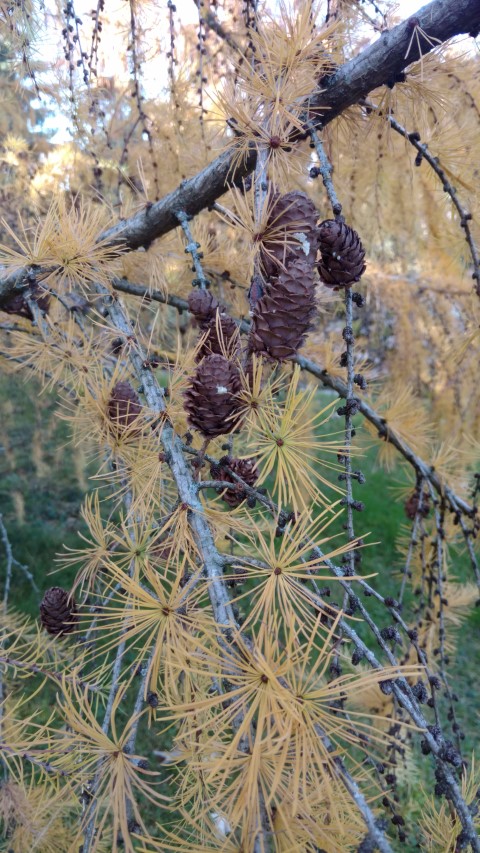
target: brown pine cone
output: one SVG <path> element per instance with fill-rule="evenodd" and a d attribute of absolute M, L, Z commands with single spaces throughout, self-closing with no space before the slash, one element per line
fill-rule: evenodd
<path fill-rule="evenodd" d="M 75 601 L 66 590 L 58 587 L 54 587 L 47 590 L 40 605 L 40 615 L 41 623 L 48 633 L 55 635 L 67 634 L 73 631 L 78 620 L 78 613 Z"/>
<path fill-rule="evenodd" d="M 228 460 L 227 466 L 212 464 L 210 472 L 212 477 L 224 481 L 230 482 L 234 485 L 232 489 L 224 489 L 221 493 L 222 500 L 226 502 L 231 508 L 236 508 L 247 498 L 247 494 L 240 483 L 239 484 L 225 468 L 228 468 L 244 480 L 247 485 L 253 487 L 257 481 L 258 475 L 256 467 L 256 460 L 252 458 L 241 459 L 233 458 Z"/>
<path fill-rule="evenodd" d="M 343 222 L 332 220 L 326 220 L 320 224 L 318 229 L 319 247 L 321 254 L 321 259 L 318 265 L 318 271 L 323 282 L 330 287 L 346 287 L 351 285 L 355 282 L 359 281 L 366 267 L 364 261 L 365 253 L 358 234 L 351 228 Z"/>
<path fill-rule="evenodd" d="M 295 258 L 304 259 L 314 266 L 318 247 L 317 219 L 318 214 L 314 204 L 306 194 L 300 191 L 293 191 L 277 197 L 270 213 L 261 246 L 261 261 L 262 271 L 267 278 L 279 274 L 282 268 Z"/>
<path fill-rule="evenodd" d="M 15 293 L 4 302 L 0 310 L 6 313 L 24 317 L 30 320 L 35 319 L 26 297 L 30 296 L 31 299 L 36 302 L 40 310 L 45 313 L 48 313 L 51 298 L 49 293 L 36 283 L 20 293 Z"/>
<path fill-rule="evenodd" d="M 139 397 L 132 387 L 128 382 L 118 382 L 114 387 L 107 405 L 108 416 L 113 425 L 119 429 L 124 429 L 130 427 L 136 420 L 141 413 L 142 407 Z"/>
<path fill-rule="evenodd" d="M 189 310 L 195 317 L 202 329 L 214 316 L 219 304 L 215 296 L 208 289 L 202 289 L 196 288 L 190 292 L 188 299 L 188 306 Z"/>
<path fill-rule="evenodd" d="M 406 501 L 404 505 L 405 514 L 410 520 L 414 520 L 418 512 L 420 495 L 419 497 L 419 491 L 415 490 Z M 422 517 L 427 517 L 430 511 L 430 496 L 427 491 L 422 493 L 422 504 L 421 513 Z"/>
<path fill-rule="evenodd" d="M 272 278 L 266 283 L 264 295 L 259 299 L 254 308 L 249 343 L 252 351 L 266 354 L 275 359 L 282 360 L 293 356 L 303 343 L 311 324 L 315 309 L 314 286 L 314 271 L 307 259 L 295 258 L 276 278 Z"/>
<path fill-rule="evenodd" d="M 198 366 L 192 379 L 190 387 L 185 394 L 185 408 L 188 414 L 188 420 L 190 425 L 200 431 L 205 437 L 210 438 L 229 433 L 236 428 L 239 420 L 235 418 L 240 406 L 239 402 L 235 395 L 240 391 L 241 385 L 239 371 L 235 364 L 219 354 L 213 354 L 204 358 Z"/>
<path fill-rule="evenodd" d="M 237 333 L 237 326 L 235 322 L 228 314 L 221 313 L 218 308 L 213 317 L 206 323 L 202 325 L 202 331 L 208 335 L 197 355 L 196 360 L 198 362 L 204 357 L 213 354 L 222 354 L 225 352 L 230 352 L 229 345 L 232 340 Z"/>

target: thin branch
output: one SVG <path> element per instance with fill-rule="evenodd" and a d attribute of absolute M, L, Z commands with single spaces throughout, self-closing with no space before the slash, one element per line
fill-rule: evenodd
<path fill-rule="evenodd" d="M 413 522 L 405 564 L 403 568 L 401 586 L 399 594 L 399 603 L 402 604 L 407 580 L 409 576 L 411 562 L 414 550 L 418 543 L 417 540 L 419 524 L 424 514 L 424 504 L 426 497 L 423 491 L 423 480 L 420 478 L 417 482 L 416 488 L 418 492 L 418 499 Z"/>
<path fill-rule="evenodd" d="M 191 253 L 194 269 L 198 277 L 192 281 L 193 286 L 197 286 L 201 289 L 207 289 L 210 283 L 204 273 L 201 261 L 204 253 L 197 251 L 201 248 L 201 244 L 195 241 L 188 223 L 192 217 L 188 215 L 183 211 L 178 211 L 176 215 L 188 241 L 185 247 L 185 253 Z"/>
<path fill-rule="evenodd" d="M 31 753 L 21 750 L 16 750 L 5 743 L 1 741 L 0 746 L 0 757 L 2 754 L 9 755 L 14 758 L 17 757 L 23 760 L 25 760 L 49 775 L 55 775 L 63 778 L 71 775 L 69 771 L 62 770 L 56 767 L 49 762 L 41 760 Z"/>
<path fill-rule="evenodd" d="M 38 674 L 55 682 L 59 687 L 64 682 L 73 684 L 77 684 L 79 688 L 93 692 L 103 692 L 104 688 L 99 685 L 93 684 L 75 676 L 50 670 L 35 664 L 16 659 L 7 654 L 0 654 L 0 663 L 9 666 L 16 670 L 23 670 L 34 674 Z"/>
<path fill-rule="evenodd" d="M 448 765 L 443 759 L 444 749 L 444 740 L 442 736 L 433 732 L 422 712 L 410 685 L 404 678 L 392 679 L 392 691 L 398 702 L 406 711 L 412 720 L 421 730 L 430 751 L 434 754 L 439 770 L 448 789 L 448 796 L 455 808 L 470 842 L 472 849 L 476 853 L 480 853 L 480 838 L 478 838 L 472 815 L 463 797 L 458 780 Z M 343 634 L 352 641 L 357 649 L 373 668 L 378 670 L 383 668 L 381 663 L 372 651 L 358 635 L 347 620 L 342 618 L 338 621 Z M 392 666 L 397 666 L 398 662 L 388 646 L 376 624 L 359 598 L 355 598 L 355 606 L 373 633 L 378 643 Z M 329 560 L 323 558 L 323 562 L 339 580 L 341 585 L 351 594 L 350 587 L 343 578 L 343 570 L 337 567 Z M 319 555 L 323 556 L 320 548 L 315 548 Z"/>
<path fill-rule="evenodd" d="M 324 149 L 324 147 L 318 135 L 312 122 L 310 120 L 307 125 L 311 138 L 314 144 L 319 161 L 319 171 L 331 205 L 334 216 L 339 217 L 342 213 L 342 206 L 336 194 L 332 179 L 332 173 L 333 169 Z"/>
<path fill-rule="evenodd" d="M 12 550 L 4 524 L 2 515 L 0 513 L 0 532 L 6 554 L 6 570 L 3 603 L 3 609 L 5 615 L 8 607 L 8 601 L 12 577 L 13 555 Z"/>
<path fill-rule="evenodd" d="M 393 129 L 407 140 L 429 165 L 438 177 L 442 185 L 444 192 L 448 194 L 460 218 L 460 225 L 465 233 L 465 239 L 468 244 L 472 260 L 473 269 L 472 278 L 475 282 L 475 289 L 477 296 L 480 296 L 480 255 L 474 240 L 470 224 L 473 215 L 463 206 L 458 197 L 457 190 L 450 181 L 437 156 L 431 154 L 426 143 L 422 143 L 420 135 L 417 131 L 409 132 L 391 115 L 386 115 L 385 118 Z M 366 102 L 367 108 L 376 108 L 372 104 Z"/>
<path fill-rule="evenodd" d="M 21 563 L 14 557 L 6 528 L 5 527 L 2 514 L 0 514 L 0 534 L 6 553 L 6 575 L 3 605 L 5 612 L 8 605 L 8 599 L 12 576 L 12 569 L 14 565 L 21 570 L 32 586 L 37 597 L 40 598 L 40 592 L 32 574 L 26 565 Z"/>
<path fill-rule="evenodd" d="M 388 426 L 380 414 L 376 412 L 370 404 L 358 397 L 358 411 L 377 428 L 379 436 L 386 441 L 390 442 L 423 478 L 431 483 L 437 492 L 444 495 L 452 510 L 463 513 L 469 517 L 474 516 L 474 508 L 452 491 L 438 476 L 431 466 L 423 460 L 398 436 Z M 333 389 L 339 396 L 348 399 L 348 388 L 341 379 L 331 375 L 314 362 L 303 356 L 297 355 L 292 360 L 305 370 L 320 380 L 324 386 Z"/>
<path fill-rule="evenodd" d="M 204 4 L 201 8 L 201 15 L 206 25 L 212 30 L 237 54 L 243 58 L 243 54 L 241 49 L 233 37 L 220 22 L 211 8 L 206 8 Z M 200 0 L 194 0 L 195 4 L 200 10 Z"/>

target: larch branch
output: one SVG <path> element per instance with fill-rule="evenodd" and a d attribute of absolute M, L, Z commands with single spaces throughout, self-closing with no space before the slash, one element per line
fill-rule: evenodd
<path fill-rule="evenodd" d="M 421 477 L 431 483 L 437 492 L 444 495 L 453 511 L 472 517 L 474 513 L 473 507 L 453 492 L 439 477 L 432 467 L 413 451 L 408 444 L 386 425 L 384 418 L 365 400 L 358 398 L 358 411 L 377 428 L 379 436 L 393 445 Z M 115 289 L 128 294 L 170 305 L 180 312 L 188 311 L 188 304 L 186 300 L 176 296 L 165 295 L 159 291 L 150 291 L 144 286 L 131 283 L 124 279 L 115 279 L 113 285 Z M 341 379 L 330 374 L 320 365 L 302 355 L 296 355 L 292 360 L 304 370 L 317 378 L 324 386 L 333 390 L 343 399 L 348 399 L 348 391 L 347 386 Z M 250 326 L 249 322 L 245 320 L 236 320 L 242 332 L 248 333 Z"/>
<path fill-rule="evenodd" d="M 336 70 L 334 74 L 321 80 L 319 88 L 306 100 L 305 122 L 311 121 L 317 128 L 325 126 L 349 107 L 366 97 L 372 90 L 384 84 L 420 57 L 419 45 L 424 56 L 437 44 L 461 34 L 476 36 L 480 29 L 480 5 L 477 0 L 434 0 L 390 31 L 384 31 L 375 42 Z M 210 206 L 227 191 L 233 179 L 233 165 L 235 152 L 223 153 L 193 177 L 182 182 L 177 188 L 154 204 L 149 204 L 136 214 L 99 235 L 99 240 L 107 241 L 110 247 L 121 247 L 131 250 L 149 246 L 154 240 L 178 227 L 177 213 L 181 211 L 194 216 Z M 26 277 L 29 272 L 26 268 L 0 280 L 0 307 L 16 292 L 23 290 L 28 284 Z M 256 162 L 256 153 L 253 146 L 250 155 L 235 169 L 235 181 L 240 180 L 254 170 Z M 420 37 L 409 45 L 415 26 L 427 33 L 430 42 Z"/>

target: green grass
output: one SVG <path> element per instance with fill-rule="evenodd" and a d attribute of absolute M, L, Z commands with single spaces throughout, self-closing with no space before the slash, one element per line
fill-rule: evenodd
<path fill-rule="evenodd" d="M 70 444 L 67 426 L 55 414 L 56 402 L 52 395 L 40 394 L 40 387 L 34 382 L 25 384 L 18 376 L 0 376 L 0 419 L 3 427 L 0 442 L 0 508 L 15 558 L 29 567 L 41 592 L 53 585 L 68 587 L 73 579 L 73 572 L 51 575 L 55 568 L 54 557 L 65 545 L 72 547 L 78 543 L 78 530 L 83 529 L 80 511 L 85 486 L 81 472 L 72 455 L 79 452 Z M 30 584 L 22 573 L 16 568 L 10 604 L 35 617 L 38 612 L 38 602 Z"/>

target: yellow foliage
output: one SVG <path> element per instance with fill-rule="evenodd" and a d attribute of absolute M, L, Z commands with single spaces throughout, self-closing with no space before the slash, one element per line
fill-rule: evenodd
<path fill-rule="evenodd" d="M 85 489 L 81 541 L 58 558 L 59 572 L 73 572 L 79 623 L 63 638 L 60 614 L 40 615 L 45 628 L 8 608 L 17 568 L 2 532 L 7 560 L 4 606 L 0 610 L 0 752 L 6 777 L 0 789 L 0 815 L 5 846 L 17 853 L 132 851 L 224 851 L 228 853 L 348 853 L 366 846 L 391 784 L 381 771 L 406 747 L 403 780 L 419 769 L 409 747 L 431 709 L 417 707 L 401 679 L 413 686 L 444 668 L 479 590 L 452 566 L 461 545 L 475 571 L 479 525 L 471 486 L 480 456 L 479 309 L 471 285 L 480 210 L 478 188 L 480 76 L 477 59 L 458 45 L 444 46 L 411 16 L 402 53 L 405 69 L 346 109 L 318 131 L 324 151 L 304 138 L 313 100 L 327 97 L 341 67 L 396 23 L 390 3 L 328 2 L 194 3 L 192 20 L 173 4 L 132 0 L 115 15 L 102 3 L 82 21 L 70 2 L 48 10 L 51 55 L 42 63 L 34 55 L 43 31 L 41 4 L 32 0 L 0 8 L 2 29 L 0 153 L 1 278 L 17 281 L 6 299 L 0 285 L 0 362 L 60 394 L 58 413 L 73 433 L 72 474 Z M 278 277 L 259 280 L 265 255 L 280 270 L 305 242 L 301 218 L 294 233 L 271 215 L 279 193 L 298 189 L 310 197 L 321 221 L 336 216 L 322 155 L 328 157 L 346 225 L 358 231 L 368 261 L 359 299 L 350 289 L 326 287 L 314 271 L 315 296 L 301 280 L 287 320 L 296 323 L 304 299 L 310 327 L 303 352 L 314 362 L 315 384 L 308 385 L 299 359 L 280 362 L 251 352 L 247 327 L 267 287 L 274 318 L 286 323 Z M 382 561 L 382 585 L 392 567 L 380 549 L 367 549 L 361 521 L 363 471 L 356 470 L 356 431 L 361 443 L 378 446 L 378 462 L 391 474 L 403 455 L 410 474 L 394 491 L 403 500 L 421 492 L 430 508 L 398 531 L 397 552 L 402 561 L 401 603 L 367 585 Z M 231 368 L 233 393 L 220 381 L 196 403 L 212 417 L 231 393 L 228 439 L 191 429 L 184 402 L 208 336 Z M 463 828 L 450 800 L 427 805 L 420 824 L 426 851 L 454 851 Z M 45 95 L 72 134 L 68 143 L 38 132 L 45 117 L 33 95 Z M 47 429 L 39 406 L 30 450 L 35 476 L 47 478 L 49 461 L 41 439 Z M 8 475 L 14 475 L 13 405 L 5 402 L 2 448 Z M 252 463 L 251 481 L 227 502 L 229 479 L 246 458 Z M 8 487 L 17 522 L 29 526 L 29 506 L 15 484 Z M 478 782 L 474 761 L 460 782 L 465 803 L 472 805 Z M 395 626 L 374 622 L 369 598 L 383 599 Z M 185 306 L 194 280 L 204 304 L 194 318 Z M 129 383 L 131 399 L 123 413 L 114 401 L 118 383 Z M 390 501 L 385 498 L 377 522 L 391 534 Z M 151 837 L 160 809 L 169 815 Z M 97 462 L 87 482 L 85 459 Z M 371 668 L 353 666 L 352 651 Z M 335 388 L 348 397 L 340 412 Z M 233 317 L 231 335 L 221 324 Z"/>

